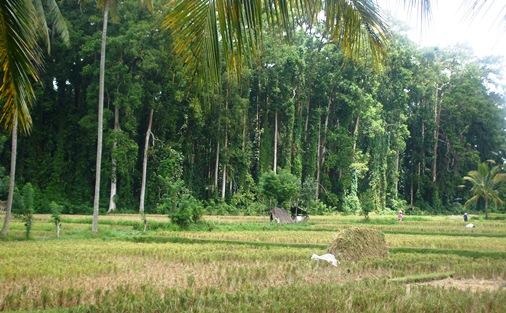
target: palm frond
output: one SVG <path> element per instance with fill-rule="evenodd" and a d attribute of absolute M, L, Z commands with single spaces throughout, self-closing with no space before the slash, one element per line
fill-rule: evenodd
<path fill-rule="evenodd" d="M 49 23 L 55 24 L 54 25 L 57 35 L 58 33 L 65 44 L 69 44 L 69 34 L 66 21 L 61 12 L 55 0 L 44 0 L 44 11 L 47 12 L 45 15 L 48 21 L 44 21 L 45 25 Z"/>
<path fill-rule="evenodd" d="M 0 120 L 7 129 L 11 130 L 13 126 L 14 115 L 16 115 L 22 131 L 29 134 L 31 123 L 31 117 L 28 108 L 33 102 L 35 97 L 32 85 L 32 80 L 39 81 L 39 75 L 38 74 L 42 66 L 42 55 L 41 50 L 37 43 L 38 34 L 36 29 L 37 21 L 36 11 L 31 0 L 5 0 L 0 3 L 0 64 L 2 67 L 2 84 L 0 87 L 0 98 L 4 99 L 4 103 Z"/>
<path fill-rule="evenodd" d="M 469 199 L 464 205 L 464 208 L 468 208 L 470 204 L 471 204 L 477 201 L 480 197 L 479 195 L 475 195 Z"/>
<path fill-rule="evenodd" d="M 50 53 L 50 41 L 49 32 L 45 16 L 45 13 L 43 5 L 41 0 L 35 0 L 37 1 L 33 1 L 33 3 L 36 13 L 39 18 L 36 20 L 37 24 L 36 29 L 37 29 L 39 33 L 39 37 L 42 38 L 46 45 L 47 46 L 48 54 Z"/>
<path fill-rule="evenodd" d="M 331 1 L 309 0 L 170 0 L 167 5 L 163 26 L 173 38 L 172 51 L 177 57 L 177 63 L 184 67 L 186 75 L 194 79 L 203 78 L 210 86 L 220 79 L 220 62 L 223 58 L 228 71 L 239 74 L 244 60 L 253 56 L 262 45 L 262 39 L 265 30 L 283 37 L 290 38 L 298 25 L 313 26 L 321 22 L 317 16 L 325 15 L 325 30 L 330 38 L 338 43 L 345 55 L 356 61 L 363 61 L 368 53 L 372 56 L 372 64 L 377 65 L 385 59 L 387 26 L 379 9 L 373 0 L 337 0 Z M 266 17 L 267 25 L 263 24 L 263 13 Z"/>
<path fill-rule="evenodd" d="M 499 1 L 483 0 L 465 0 L 462 5 L 466 18 L 472 21 L 478 18 L 484 18 L 485 13 L 495 12 L 496 15 L 495 20 L 491 21 L 491 26 L 497 26 L 502 28 L 506 30 L 506 4 L 503 4 L 502 8 L 499 8 L 500 4 L 496 5 L 496 3 L 500 3 Z"/>

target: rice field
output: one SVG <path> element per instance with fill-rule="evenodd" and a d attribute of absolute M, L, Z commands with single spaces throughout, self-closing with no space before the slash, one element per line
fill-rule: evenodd
<path fill-rule="evenodd" d="M 63 216 L 63 226 L 60 238 L 56 238 L 54 226 L 47 215 L 35 215 L 31 240 L 24 240 L 23 222 L 12 220 L 8 238 L 0 241 L 0 311 L 49 312 L 506 312 L 506 223 L 505 219 L 483 220 L 471 218 L 476 227 L 469 229 L 458 216 L 439 216 L 407 217 L 400 223 L 393 217 L 374 216 L 367 222 L 360 217 L 338 216 L 312 217 L 308 223 L 286 225 L 272 224 L 267 217 L 225 216 L 206 216 L 204 227 L 183 231 L 170 227 L 167 216 L 148 215 L 148 231 L 143 235 L 140 217 L 136 215 L 112 215 L 99 217 L 99 234 L 91 233 L 91 218 L 87 216 Z M 366 259 L 355 262 L 341 262 L 336 268 L 326 262 L 310 260 L 312 254 L 324 254 L 334 235 L 347 227 L 366 227 L 384 232 L 389 255 L 386 259 Z"/>

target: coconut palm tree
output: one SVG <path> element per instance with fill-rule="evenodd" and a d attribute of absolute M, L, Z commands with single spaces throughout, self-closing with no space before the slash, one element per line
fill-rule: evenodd
<path fill-rule="evenodd" d="M 100 188 L 102 155 L 103 127 L 103 109 L 104 105 L 105 73 L 105 65 L 107 30 L 110 12 L 114 20 L 117 18 L 119 1 L 115 0 L 99 0 L 97 3 L 97 7 L 103 10 L 103 20 L 101 44 L 101 48 L 99 82 L 99 90 L 98 117 L 97 140 L 96 169 L 96 177 L 94 195 L 93 210 L 92 231 L 96 233 L 98 230 L 98 216 L 99 210 Z M 151 11 L 153 7 L 153 0 L 140 0 L 141 5 L 146 4 L 147 8 Z M 83 3 L 89 2 L 89 0 L 79 0 Z"/>
<path fill-rule="evenodd" d="M 492 161 L 489 161 L 478 164 L 478 170 L 469 171 L 467 176 L 464 176 L 464 180 L 471 183 L 472 186 L 470 191 L 474 195 L 465 203 L 464 207 L 467 208 L 472 203 L 481 198 L 484 200 L 485 206 L 485 218 L 488 219 L 488 205 L 489 199 L 493 200 L 495 205 L 502 204 L 503 202 L 500 198 L 497 188 L 500 183 L 506 182 L 506 173 L 500 173 L 501 167 L 497 165 L 493 166 L 490 170 L 488 163 L 496 163 Z"/>
<path fill-rule="evenodd" d="M 7 234 L 10 219 L 15 183 L 15 175 L 17 151 L 17 143 L 18 127 L 22 133 L 29 134 L 32 123 L 29 108 L 35 99 L 35 95 L 32 86 L 32 81 L 39 82 L 39 74 L 42 69 L 42 51 L 36 40 L 43 38 L 47 44 L 48 50 L 50 52 L 49 35 L 47 21 L 54 23 L 56 30 L 61 34 L 64 41 L 68 42 L 68 34 L 65 23 L 54 0 L 39 0 L 35 1 L 27 0 L 5 0 L 0 3 L 0 65 L 3 70 L 2 75 L 2 84 L 0 88 L 0 97 L 4 102 L 1 112 L 0 121 L 12 134 L 11 162 L 9 191 L 8 195 L 6 213 L 1 233 L 2 237 Z M 44 12 L 49 12 L 48 17 Z"/>

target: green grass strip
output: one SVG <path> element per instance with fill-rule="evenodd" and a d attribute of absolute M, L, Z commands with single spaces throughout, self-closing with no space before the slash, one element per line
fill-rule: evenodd
<path fill-rule="evenodd" d="M 229 225 L 229 223 L 213 223 L 216 230 L 223 231 L 239 231 L 243 230 L 248 231 L 253 231 L 257 230 L 266 231 L 284 231 L 289 230 L 323 232 L 337 232 L 341 229 L 335 228 L 314 228 L 312 224 L 291 224 L 281 225 L 269 223 L 269 224 L 242 223 Z M 422 235 L 425 236 L 443 236 L 466 237 L 479 237 L 502 238 L 506 238 L 506 233 L 494 233 L 448 232 L 434 232 L 414 231 L 392 230 L 380 230 L 380 231 L 386 234 Z M 113 225 L 139 227 L 143 223 L 140 221 L 135 221 L 131 220 L 127 221 L 123 220 L 99 220 L 99 225 Z M 82 219 L 63 219 L 62 223 L 85 224 L 91 224 L 92 220 L 91 218 L 84 218 Z M 152 228 L 166 229 L 170 230 L 169 222 L 165 222 L 151 221 L 150 223 Z M 361 225 L 367 225 L 362 223 Z M 203 230 L 208 231 L 208 229 Z"/>
<path fill-rule="evenodd" d="M 445 236 L 468 237 L 485 237 L 502 238 L 506 238 L 506 234 L 498 233 L 480 233 L 458 232 L 434 232 L 412 231 L 408 231 L 388 230 L 379 230 L 386 234 L 399 234 L 414 235 L 437 236 Z"/>
<path fill-rule="evenodd" d="M 311 244 L 297 243 L 275 242 L 264 242 L 250 241 L 228 240 L 208 239 L 177 237 L 148 236 L 136 236 L 134 237 L 125 238 L 124 240 L 136 242 L 141 243 L 176 243 L 199 244 L 223 244 L 244 245 L 266 247 L 281 247 L 304 248 L 311 248 L 324 249 L 328 247 L 328 244 Z"/>
<path fill-rule="evenodd" d="M 437 236 L 443 236 L 466 237 L 483 237 L 502 238 L 506 238 L 506 233 L 478 233 L 472 232 L 474 233 L 466 232 L 435 232 L 415 231 L 393 230 L 389 230 L 377 229 L 385 234 L 389 234 L 410 235 Z M 327 228 L 319 228 L 315 229 L 299 229 L 302 231 L 317 231 L 338 232 L 340 229 Z"/>
<path fill-rule="evenodd" d="M 430 248 L 419 248 L 397 247 L 393 247 L 389 248 L 389 253 L 420 253 L 425 254 L 429 253 L 434 254 L 448 254 L 457 255 L 465 257 L 478 258 L 506 259 L 506 252 L 500 251 L 473 250 L 444 249 Z"/>
<path fill-rule="evenodd" d="M 387 280 L 390 282 L 410 283 L 414 283 L 425 282 L 444 279 L 454 276 L 454 272 L 442 272 L 440 273 L 433 273 L 417 275 L 407 276 L 394 278 Z"/>
<path fill-rule="evenodd" d="M 295 243 L 273 242 L 242 241 L 236 240 L 203 239 L 197 238 L 175 237 L 151 236 L 133 236 L 135 237 L 124 238 L 123 240 L 131 241 L 141 243 L 174 243 L 197 244 L 208 244 L 245 245 L 263 247 L 284 247 L 299 248 L 322 249 L 326 249 L 329 244 L 313 244 Z M 390 253 L 418 253 L 425 254 L 429 253 L 434 254 L 449 254 L 475 258 L 483 258 L 506 259 L 506 252 L 500 251 L 470 250 L 447 249 L 427 248 L 418 248 L 392 247 L 388 249 Z"/>

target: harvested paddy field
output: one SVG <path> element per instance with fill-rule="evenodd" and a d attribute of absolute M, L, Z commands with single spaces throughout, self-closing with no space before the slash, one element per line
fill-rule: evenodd
<path fill-rule="evenodd" d="M 477 228 L 467 229 L 461 220 L 450 217 L 407 217 L 399 224 L 394 217 L 373 217 L 366 221 L 359 217 L 335 216 L 313 217 L 306 223 L 286 225 L 271 224 L 268 218 L 239 216 L 205 216 L 205 223 L 194 229 L 180 231 L 172 228 L 166 216 L 147 215 L 149 229 L 144 233 L 139 215 L 120 215 L 100 216 L 98 234 L 91 234 L 91 218 L 84 216 L 64 216 L 61 237 L 57 238 L 49 216 L 37 215 L 34 222 L 32 239 L 23 241 L 23 223 L 13 219 L 10 238 L 0 242 L 0 311 L 102 312 L 506 312 L 506 224 L 503 220 L 475 221 Z M 323 261 L 310 260 L 313 254 L 322 255 L 327 253 L 333 239 L 340 232 L 352 233 L 353 228 L 367 234 L 380 234 L 388 252 L 355 260 L 341 259 L 337 267 Z M 366 241 L 351 249 L 368 249 Z M 345 252 L 344 242 L 334 246 Z"/>

